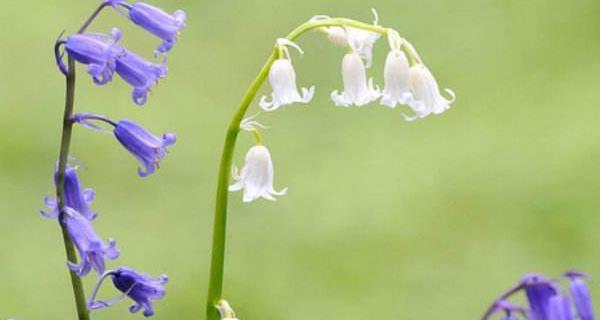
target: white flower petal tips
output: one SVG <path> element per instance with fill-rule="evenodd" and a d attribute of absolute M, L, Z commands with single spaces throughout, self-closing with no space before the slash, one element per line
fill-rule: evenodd
<path fill-rule="evenodd" d="M 304 88 L 301 89 L 302 95 L 298 92 L 296 81 L 296 75 L 293 67 L 289 59 L 282 58 L 275 61 L 271 67 L 269 73 L 269 82 L 272 88 L 271 101 L 267 101 L 267 96 L 262 96 L 259 104 L 262 109 L 266 111 L 273 111 L 282 106 L 294 103 L 307 103 L 311 101 L 314 95 L 315 87 L 313 86 L 308 89 Z"/>
<path fill-rule="evenodd" d="M 369 103 L 379 98 L 381 95 L 379 88 L 375 88 L 372 79 L 367 80 L 366 71 L 365 66 L 360 56 L 356 53 L 352 52 L 345 55 L 342 64 L 342 73 L 344 85 L 344 91 L 340 94 L 337 89 L 331 93 L 331 97 L 334 103 L 338 106 L 342 106 L 347 107 L 351 105 L 361 106 Z"/>
<path fill-rule="evenodd" d="M 243 189 L 243 202 L 250 202 L 262 198 L 273 201 L 275 200 L 274 196 L 281 196 L 286 194 L 287 188 L 277 191 L 273 189 L 274 171 L 271 156 L 269 151 L 265 146 L 257 145 L 250 149 L 246 155 L 244 165 L 240 174 L 234 166 L 233 178 L 238 181 L 229 187 L 229 191 L 237 191 Z"/>
<path fill-rule="evenodd" d="M 432 113 L 435 114 L 440 114 L 449 109 L 451 104 L 455 101 L 455 95 L 453 91 L 449 89 L 444 90 L 450 97 L 446 98 L 440 93 L 438 85 L 435 79 L 427 67 L 421 64 L 419 64 L 410 68 L 409 78 L 411 90 L 414 97 L 411 107 L 416 114 L 414 117 L 404 117 L 409 121 L 418 118 L 422 118 Z"/>
<path fill-rule="evenodd" d="M 387 57 L 384 70 L 384 75 L 385 85 L 381 102 L 384 105 L 393 108 L 398 104 L 403 104 L 407 105 L 412 103 L 413 97 L 410 88 L 410 76 L 409 78 L 410 68 L 409 63 L 406 56 L 402 50 L 391 50 Z"/>

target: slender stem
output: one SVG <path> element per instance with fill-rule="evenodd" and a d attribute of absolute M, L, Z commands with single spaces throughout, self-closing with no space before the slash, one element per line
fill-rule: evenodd
<path fill-rule="evenodd" d="M 56 183 L 56 193 L 58 201 L 59 217 L 59 223 L 61 227 L 67 260 L 73 263 L 77 263 L 78 259 L 74 245 L 68 234 L 65 224 L 63 222 L 65 203 L 64 187 L 65 181 L 65 173 L 69 156 L 69 152 L 73 125 L 71 118 L 73 114 L 74 106 L 76 76 L 75 63 L 74 58 L 68 56 L 68 68 L 65 76 L 66 82 L 66 91 L 61 140 Z M 69 272 L 76 305 L 77 314 L 79 320 L 89 320 L 90 318 L 82 282 L 80 278 L 74 271 L 70 270 Z M 98 15 L 106 5 L 104 1 L 91 15 L 85 22 L 77 33 L 83 33 Z"/>
<path fill-rule="evenodd" d="M 497 305 L 499 300 L 500 301 L 505 300 L 507 299 L 514 294 L 523 289 L 524 285 L 521 283 L 518 284 L 507 291 L 495 300 L 493 304 L 488 308 L 484 314 L 481 319 L 483 320 L 487 320 L 496 310 Z"/>
<path fill-rule="evenodd" d="M 60 211 L 59 220 L 62 231 L 66 254 L 68 261 L 76 263 L 78 259 L 75 250 L 74 246 L 67 232 L 66 227 L 63 222 L 65 202 L 64 190 L 65 174 L 69 153 L 73 123 L 71 119 L 74 107 L 75 79 L 75 62 L 72 57 L 68 57 L 68 70 L 66 76 L 66 89 L 65 108 L 64 112 L 62 134 L 57 175 L 56 190 L 58 202 L 58 207 Z M 79 320 L 90 320 L 85 297 L 82 281 L 73 270 L 69 271 Z"/>
<path fill-rule="evenodd" d="M 232 160 L 240 125 L 250 105 L 267 76 L 271 66 L 278 57 L 278 46 L 276 46 L 243 97 L 230 123 L 227 131 L 219 169 L 213 227 L 213 241 L 207 305 L 207 320 L 220 320 L 220 315 L 216 306 L 222 298 L 227 218 L 228 194 L 229 179 Z M 389 29 L 343 18 L 328 19 L 309 21 L 301 25 L 289 33 L 285 38 L 292 41 L 308 31 L 317 28 L 333 26 L 345 26 L 357 28 L 386 35 Z"/>

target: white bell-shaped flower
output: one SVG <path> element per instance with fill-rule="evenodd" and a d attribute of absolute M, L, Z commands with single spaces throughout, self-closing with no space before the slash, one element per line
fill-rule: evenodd
<path fill-rule="evenodd" d="M 342 72 L 344 87 L 344 91 L 340 94 L 337 89 L 331 93 L 331 98 L 337 106 L 342 106 L 347 107 L 351 105 L 361 106 L 369 103 L 379 98 L 381 94 L 379 88 L 374 87 L 372 77 L 367 81 L 366 71 L 365 66 L 360 56 L 354 52 L 344 55 L 342 66 Z"/>
<path fill-rule="evenodd" d="M 277 43 L 284 55 L 275 61 L 270 68 L 268 79 L 272 88 L 271 101 L 268 101 L 266 96 L 262 96 L 259 103 L 260 107 L 266 111 L 273 111 L 282 106 L 294 103 L 307 103 L 311 101 L 314 95 L 315 87 L 305 88 L 301 88 L 302 95 L 298 92 L 296 81 L 296 74 L 291 62 L 291 57 L 287 46 L 292 46 L 302 53 L 301 48 L 294 43 L 286 39 L 279 39 Z"/>
<path fill-rule="evenodd" d="M 398 103 L 407 105 L 412 102 L 412 94 L 410 90 L 410 77 L 409 79 L 410 68 L 408 60 L 404 52 L 400 50 L 391 50 L 388 54 L 384 69 L 384 79 L 385 83 L 381 101 L 381 104 L 394 108 Z"/>
<path fill-rule="evenodd" d="M 274 174 L 273 164 L 269 150 L 264 145 L 256 145 L 250 149 L 246 155 L 244 165 L 240 174 L 235 166 L 233 173 L 233 178 L 238 181 L 229 187 L 229 191 L 237 191 L 243 189 L 243 202 L 250 202 L 262 198 L 273 201 L 275 200 L 274 196 L 286 195 L 287 187 L 280 191 L 276 191 L 273 186 Z"/>
<path fill-rule="evenodd" d="M 325 27 L 321 29 L 327 34 L 327 38 L 333 43 L 340 46 L 351 49 L 364 59 L 366 68 L 370 68 L 372 64 L 373 51 L 373 47 L 376 41 L 380 38 L 380 34 L 378 33 L 351 27 L 343 27 L 334 26 L 330 27 Z M 311 20 L 316 21 L 330 19 L 331 17 L 322 15 L 313 17 Z M 373 26 L 378 26 L 378 16 L 376 10 L 372 9 L 374 16 Z"/>
<path fill-rule="evenodd" d="M 418 118 L 422 118 L 432 113 L 435 114 L 440 114 L 450 108 L 450 104 L 454 102 L 456 97 L 453 91 L 449 89 L 443 89 L 449 96 L 449 98 L 444 97 L 440 92 L 437 82 L 427 67 L 422 64 L 418 64 L 410 68 L 409 78 L 411 90 L 414 96 L 414 100 L 411 105 L 416 114 L 414 117 L 404 117 L 409 121 Z"/>

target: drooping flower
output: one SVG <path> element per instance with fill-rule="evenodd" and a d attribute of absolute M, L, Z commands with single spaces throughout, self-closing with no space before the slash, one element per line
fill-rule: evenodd
<path fill-rule="evenodd" d="M 351 27 L 344 27 L 333 26 L 321 28 L 327 35 L 327 37 L 332 43 L 352 50 L 365 60 L 366 68 L 370 68 L 372 64 L 372 53 L 374 44 L 380 37 L 379 33 Z M 375 18 L 374 18 L 373 26 L 378 26 L 378 16 L 376 11 L 372 9 Z M 328 16 L 316 16 L 311 20 L 317 21 L 331 18 Z"/>
<path fill-rule="evenodd" d="M 93 310 L 104 308 L 110 306 L 126 297 L 128 297 L 136 303 L 129 309 L 131 313 L 135 313 L 142 309 L 144 317 L 149 317 L 155 314 L 154 310 L 153 301 L 163 298 L 166 293 L 164 286 L 168 281 L 167 275 L 162 275 L 158 278 L 154 278 L 147 274 L 140 273 L 131 268 L 123 266 L 113 271 L 106 272 L 99 280 L 92 294 L 88 303 L 88 308 Z M 107 301 L 96 301 L 96 295 L 103 280 L 110 275 L 113 285 L 124 294 L 114 299 Z"/>
<path fill-rule="evenodd" d="M 453 91 L 449 89 L 443 89 L 451 97 L 447 98 L 441 95 L 437 82 L 427 67 L 422 64 L 418 64 L 410 68 L 410 85 L 414 98 L 414 100 L 411 106 L 416 115 L 412 118 L 404 116 L 409 120 L 413 120 L 416 118 L 422 118 L 432 113 L 435 114 L 440 114 L 449 109 L 451 104 L 455 101 L 455 95 Z"/>
<path fill-rule="evenodd" d="M 379 98 L 381 94 L 380 89 L 374 87 L 372 77 L 367 81 L 365 66 L 361 58 L 357 53 L 351 52 L 344 56 L 342 64 L 342 72 L 344 87 L 344 91 L 340 94 L 337 89 L 331 93 L 331 98 L 337 106 L 342 106 L 347 107 L 351 105 L 361 106 L 369 103 Z"/>
<path fill-rule="evenodd" d="M 412 101 L 412 94 L 410 90 L 409 76 L 410 66 L 406 55 L 401 48 L 403 42 L 398 33 L 392 30 L 389 30 L 388 35 L 390 50 L 386 59 L 384 71 L 384 76 L 385 84 L 382 96 L 381 103 L 393 109 L 398 104 L 410 104 Z"/>
<path fill-rule="evenodd" d="M 110 4 L 118 10 L 117 6 L 122 6 L 128 10 L 128 17 L 136 24 L 150 33 L 163 40 L 163 43 L 155 50 L 155 57 L 160 53 L 165 54 L 170 51 L 177 41 L 178 34 L 185 27 L 186 19 L 186 15 L 184 11 L 178 10 L 171 15 L 160 8 L 153 6 L 143 2 L 137 2 L 130 4 L 122 0 L 108 0 Z"/>
<path fill-rule="evenodd" d="M 108 245 L 97 235 L 92 225 L 90 220 L 71 208 L 66 207 L 62 222 L 65 226 L 68 234 L 70 238 L 73 242 L 79 253 L 81 262 L 77 264 L 68 261 L 69 268 L 74 271 L 80 276 L 85 276 L 92 268 L 101 275 L 105 270 L 105 264 L 104 259 L 114 260 L 120 255 L 119 251 L 116 247 L 116 243 L 113 239 L 109 239 Z"/>
<path fill-rule="evenodd" d="M 58 41 L 55 47 L 55 52 L 58 66 L 64 74 L 67 72 L 67 68 L 62 61 L 60 52 L 60 47 L 64 45 L 65 51 L 77 62 L 88 65 L 87 70 L 95 84 L 101 85 L 111 81 L 116 67 L 116 60 L 124 54 L 124 48 L 117 43 L 121 38 L 121 32 L 116 28 L 111 29 L 111 36 L 97 33 L 92 33 L 74 34 L 70 36 L 65 40 Z"/>
<path fill-rule="evenodd" d="M 298 91 L 296 81 L 296 75 L 287 46 L 292 46 L 302 53 L 301 48 L 294 43 L 286 39 L 278 39 L 278 45 L 284 53 L 286 57 L 281 57 L 273 63 L 269 71 L 269 82 L 273 90 L 271 97 L 271 101 L 267 101 L 267 96 L 262 96 L 259 105 L 266 111 L 273 111 L 282 106 L 294 103 L 306 103 L 310 102 L 314 95 L 315 86 L 308 88 L 302 88 L 302 96 Z"/>
<path fill-rule="evenodd" d="M 65 206 L 71 208 L 79 213 L 86 218 L 91 221 L 97 216 L 96 212 L 92 211 L 89 207 L 94 198 L 95 194 L 94 190 L 90 188 L 82 188 L 81 184 L 77 175 L 79 167 L 75 166 L 67 165 L 65 172 L 64 190 Z M 41 213 L 44 217 L 52 219 L 55 218 L 59 215 L 58 202 L 56 198 L 45 197 L 44 202 L 51 211 L 47 212 L 42 210 Z M 55 172 L 54 180 L 56 185 L 58 177 Z"/>
<path fill-rule="evenodd" d="M 530 317 L 534 320 L 543 320 L 548 319 L 549 310 L 548 309 L 550 298 L 558 294 L 557 290 L 553 284 L 543 276 L 536 274 L 527 274 L 522 279 L 522 281 L 529 304 L 530 308 Z"/>
<path fill-rule="evenodd" d="M 585 275 L 583 273 L 575 271 L 571 271 L 564 274 L 566 278 L 570 279 L 569 287 L 568 291 L 561 288 L 561 278 L 550 279 L 538 274 L 528 274 L 523 277 L 519 283 L 500 296 L 493 305 L 488 308 L 482 319 L 484 320 L 491 319 L 494 314 L 504 311 L 507 315 L 507 319 L 521 319 L 516 317 L 516 313 L 522 314 L 526 319 L 533 320 L 574 320 L 575 318 L 571 305 L 571 301 L 573 301 L 578 315 L 577 319 L 585 320 L 590 319 L 594 319 L 594 314 L 589 291 L 582 279 Z M 524 292 L 527 298 L 528 306 L 522 307 L 512 304 L 507 299 L 520 292 Z"/>
<path fill-rule="evenodd" d="M 116 71 L 119 76 L 133 87 L 132 96 L 134 103 L 141 106 L 146 103 L 148 93 L 157 82 L 167 74 L 167 66 L 164 64 L 155 64 L 141 57 L 130 51 L 125 50 L 125 52 L 116 62 Z"/>
<path fill-rule="evenodd" d="M 587 286 L 583 280 L 585 276 L 583 273 L 572 271 L 565 274 L 570 280 L 569 287 L 573 300 L 579 319 L 584 320 L 595 320 L 595 315 L 592 304 L 591 296 L 589 290 Z"/>
<path fill-rule="evenodd" d="M 250 202 L 262 198 L 273 201 L 275 200 L 274 196 L 286 195 L 287 187 L 280 191 L 276 191 L 273 186 L 274 176 L 273 164 L 269 150 L 264 145 L 256 145 L 250 149 L 246 155 L 244 165 L 240 174 L 234 166 L 233 178 L 238 181 L 229 187 L 229 191 L 237 191 L 243 189 L 243 202 Z"/>
<path fill-rule="evenodd" d="M 158 168 L 160 160 L 167 154 L 167 147 L 175 143 L 176 139 L 175 134 L 169 133 L 163 134 L 162 138 L 156 136 L 141 126 L 134 122 L 129 120 L 120 120 L 117 124 L 114 130 L 114 134 L 117 139 L 140 163 L 145 169 L 138 168 L 138 173 L 142 178 L 152 173 Z"/>

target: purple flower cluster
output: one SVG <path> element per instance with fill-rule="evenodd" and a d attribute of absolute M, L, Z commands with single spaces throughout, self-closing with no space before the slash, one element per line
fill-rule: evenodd
<path fill-rule="evenodd" d="M 595 316 L 590 292 L 584 280 L 588 277 L 585 274 L 577 271 L 568 271 L 558 278 L 550 278 L 537 274 L 528 274 L 522 277 L 519 283 L 497 299 L 484 316 L 483 320 L 489 319 L 495 314 L 504 313 L 503 320 L 509 320 L 527 319 L 534 320 L 572 320 L 576 319 L 587 320 L 595 320 Z M 520 306 L 509 301 L 511 297 L 520 292 L 524 292 L 528 303 L 527 306 Z M 569 281 L 565 289 L 561 285 L 561 281 Z"/>
<path fill-rule="evenodd" d="M 164 41 L 154 52 L 154 58 L 162 53 L 163 59 L 157 63 L 152 62 L 128 50 L 119 43 L 122 37 L 120 30 L 116 28 L 111 29 L 110 35 L 90 32 L 78 33 L 56 42 L 55 53 L 58 66 L 63 73 L 67 73 L 67 68 L 62 60 L 61 46 L 74 61 L 87 65 L 87 72 L 92 78 L 95 84 L 102 85 L 112 81 L 115 72 L 126 82 L 133 87 L 132 96 L 134 103 L 141 106 L 146 103 L 148 93 L 167 73 L 166 59 L 168 53 L 176 43 L 179 32 L 185 26 L 186 16 L 184 12 L 180 10 L 170 14 L 157 7 L 141 2 L 131 4 L 123 0 L 105 0 L 103 5 L 112 7 L 134 23 Z"/>
<path fill-rule="evenodd" d="M 59 166 L 55 169 L 54 182 L 57 188 L 62 188 L 60 198 L 45 197 L 44 201 L 48 209 L 40 212 L 47 219 L 58 219 L 75 247 L 79 256 L 78 261 L 67 261 L 67 267 L 81 277 L 87 276 L 92 270 L 100 277 L 87 305 L 90 310 L 107 307 L 127 297 L 136 303 L 129 309 L 133 313 L 143 309 L 143 315 L 147 317 L 154 314 L 153 300 L 161 299 L 165 294 L 164 285 L 168 282 L 165 274 L 157 279 L 127 267 L 120 267 L 114 270 L 106 270 L 106 260 L 116 260 L 120 255 L 114 239 L 103 240 L 96 232 L 92 222 L 97 218 L 97 213 L 90 209 L 95 193 L 93 189 L 83 187 L 78 176 L 79 167 L 67 163 L 64 174 L 64 183 L 59 186 Z M 185 26 L 185 13 L 180 11 L 170 14 L 156 7 L 140 2 L 131 4 L 123 0 L 104 0 L 96 14 L 105 8 L 112 7 L 134 23 L 163 41 L 153 54 L 155 58 L 162 54 L 162 61 L 152 62 L 128 50 L 120 44 L 122 35 L 118 28 L 113 28 L 109 34 L 81 32 L 58 41 L 55 46 L 55 57 L 60 70 L 66 75 L 69 71 L 62 58 L 65 53 L 76 62 L 86 65 L 88 73 L 96 85 L 103 85 L 113 80 L 115 73 L 133 87 L 132 96 L 135 104 L 142 105 L 146 103 L 148 92 L 167 74 L 166 57 L 176 42 L 178 33 Z M 165 133 L 160 137 L 153 134 L 140 125 L 130 120 L 113 121 L 107 117 L 90 113 L 80 113 L 71 116 L 71 124 L 78 124 L 98 131 L 111 131 L 117 140 L 140 164 L 138 171 L 139 176 L 144 177 L 153 173 L 158 169 L 160 160 L 167 155 L 167 148 L 176 142 L 176 136 L 171 133 Z M 110 277 L 115 288 L 123 294 L 119 297 L 106 301 L 96 300 L 96 295 L 104 279 Z M 112 130 L 104 129 L 108 125 Z M 89 25 L 90 19 L 85 25 Z"/>

